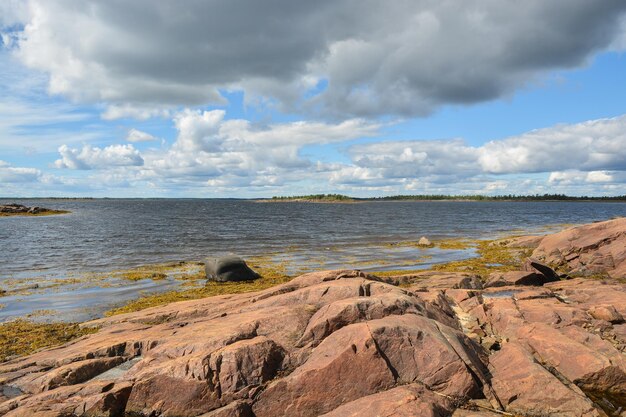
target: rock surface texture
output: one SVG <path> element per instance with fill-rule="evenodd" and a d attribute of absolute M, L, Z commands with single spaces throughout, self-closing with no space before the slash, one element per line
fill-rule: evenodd
<path fill-rule="evenodd" d="M 581 278 L 555 281 L 546 278 L 550 271 L 524 271 L 491 278 L 496 285 L 484 288 L 479 278 L 466 273 L 430 272 L 382 279 L 353 270 L 315 272 L 263 291 L 180 302 L 86 323 L 101 330 L 62 346 L 0 364 L 0 414 L 8 417 L 115 416 L 254 417 L 275 416 L 493 416 L 497 415 L 536 416 L 620 416 L 626 406 L 626 285 L 616 279 L 596 280 Z M 539 242 L 533 257 L 547 264 L 571 262 L 572 269 L 589 265 L 618 279 L 626 240 L 619 230 L 622 220 L 582 227 L 605 232 L 607 244 L 583 243 L 580 230 L 568 229 L 568 238 L 549 236 Z M 603 262 L 591 262 L 590 245 L 600 250 Z M 578 247 L 579 261 L 570 256 L 573 247 Z"/>

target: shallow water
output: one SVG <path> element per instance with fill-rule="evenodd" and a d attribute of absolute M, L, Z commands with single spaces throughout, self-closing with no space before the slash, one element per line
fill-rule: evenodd
<path fill-rule="evenodd" d="M 183 260 L 198 261 L 205 257 L 233 253 L 244 257 L 265 256 L 277 261 L 290 261 L 288 270 L 292 273 L 329 268 L 356 268 L 366 270 L 428 268 L 431 264 L 469 257 L 472 251 L 444 251 L 436 248 L 426 249 L 393 244 L 397 242 L 416 241 L 423 235 L 433 240 L 444 238 L 489 238 L 516 233 L 539 233 L 562 228 L 563 224 L 586 223 L 626 215 L 626 203 L 566 202 L 371 202 L 352 204 L 265 203 L 242 200 L 149 199 L 137 200 L 17 201 L 22 204 L 69 210 L 72 214 L 46 217 L 0 217 L 0 286 L 4 287 L 12 280 L 50 280 L 87 273 L 127 269 L 141 265 Z M 87 290 L 80 286 L 67 286 L 50 291 L 43 289 L 17 299 L 1 296 L 0 320 L 38 309 L 59 311 L 61 316 L 74 312 L 78 306 L 96 316 L 107 306 L 135 297 L 141 291 L 160 291 L 177 286 L 176 281 L 143 281 Z"/>

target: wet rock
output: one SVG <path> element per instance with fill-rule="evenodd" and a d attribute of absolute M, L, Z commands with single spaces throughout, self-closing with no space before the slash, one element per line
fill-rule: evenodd
<path fill-rule="evenodd" d="M 259 278 L 259 275 L 251 269 L 248 266 L 243 259 L 235 256 L 226 256 L 228 257 L 210 258 L 206 260 L 205 269 L 207 279 L 220 282 L 245 281 L 250 281 Z"/>

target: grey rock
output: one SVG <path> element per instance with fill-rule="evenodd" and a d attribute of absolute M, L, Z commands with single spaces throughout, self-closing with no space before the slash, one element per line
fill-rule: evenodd
<path fill-rule="evenodd" d="M 260 275 L 254 271 L 246 264 L 244 260 L 236 256 L 227 256 L 207 259 L 205 266 L 206 277 L 209 280 L 221 282 L 230 282 L 249 281 L 254 280 L 260 277 Z"/>
<path fill-rule="evenodd" d="M 523 270 L 530 272 L 537 272 L 544 276 L 544 283 L 560 281 L 561 277 L 550 267 L 532 258 L 527 258 L 523 266 Z"/>

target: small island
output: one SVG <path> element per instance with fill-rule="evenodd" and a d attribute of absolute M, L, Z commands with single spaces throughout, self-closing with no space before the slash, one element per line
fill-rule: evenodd
<path fill-rule="evenodd" d="M 4 205 L 0 205 L 0 217 L 15 216 L 46 216 L 51 215 L 66 214 L 71 212 L 62 210 L 57 210 L 34 206 L 30 207 L 24 205 L 16 204 L 6 204 Z"/>
<path fill-rule="evenodd" d="M 314 195 L 290 196 L 275 196 L 270 199 L 264 199 L 256 200 L 259 202 L 299 202 L 322 203 L 350 203 L 355 202 L 359 199 L 339 194 L 316 194 Z"/>

